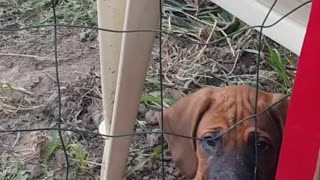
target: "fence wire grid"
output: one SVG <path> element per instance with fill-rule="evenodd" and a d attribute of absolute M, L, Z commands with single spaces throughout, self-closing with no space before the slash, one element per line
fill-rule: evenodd
<path fill-rule="evenodd" d="M 274 0 L 273 3 L 265 17 L 261 25 L 256 25 L 241 29 L 213 41 L 205 43 L 199 42 L 181 37 L 176 34 L 182 35 L 187 33 L 177 32 L 173 33 L 169 31 L 164 31 L 162 26 L 163 14 L 162 8 L 163 2 L 159 0 L 160 6 L 160 18 L 159 29 L 155 30 L 129 30 L 125 31 L 95 27 L 75 25 L 66 25 L 57 23 L 56 6 L 59 0 L 51 0 L 51 6 L 54 24 L 50 24 L 31 26 L 20 28 L 0 28 L 0 32 L 9 32 L 48 27 L 54 27 L 54 55 L 55 63 L 56 83 L 58 91 L 58 128 L 49 128 L 27 129 L 12 129 L 0 130 L 0 133 L 30 132 L 35 131 L 56 131 L 58 132 L 65 158 L 66 166 L 66 174 L 65 179 L 69 180 L 69 170 L 70 166 L 69 159 L 64 141 L 62 137 L 62 132 L 66 131 L 82 134 L 91 134 L 111 138 L 118 138 L 132 136 L 140 136 L 148 134 L 161 134 L 161 153 L 162 179 L 165 179 L 164 154 L 164 134 L 197 140 L 198 141 L 209 140 L 195 137 L 190 137 L 163 131 L 157 131 L 139 132 L 130 134 L 114 135 L 102 134 L 90 131 L 73 128 L 61 128 L 62 119 L 61 114 L 62 107 L 61 102 L 61 92 L 59 76 L 58 54 L 57 29 L 59 27 L 74 28 L 81 28 L 118 33 L 159 33 L 159 70 L 160 94 L 161 126 L 163 129 L 163 115 L 164 99 L 163 95 L 162 58 L 162 34 L 168 35 L 180 39 L 182 38 L 186 41 L 193 44 L 197 44 L 202 46 L 215 44 L 224 40 L 236 34 L 250 29 L 259 28 L 258 41 L 258 53 L 256 61 L 256 86 L 254 114 L 251 115 L 239 121 L 218 136 L 213 138 L 212 140 L 220 138 L 235 128 L 242 123 L 252 118 L 254 119 L 255 131 L 255 160 L 254 179 L 257 178 L 258 163 L 257 149 L 258 151 L 257 142 L 257 117 L 267 111 L 274 106 L 290 96 L 289 94 L 277 102 L 265 109 L 261 112 L 257 113 L 257 108 L 259 85 L 259 74 L 261 58 L 262 44 L 263 29 L 270 28 L 274 26 L 287 17 L 304 6 L 312 2 L 313 1 L 308 1 L 296 7 L 276 21 L 266 26 L 266 22 L 269 16 L 276 4 L 278 0 Z"/>

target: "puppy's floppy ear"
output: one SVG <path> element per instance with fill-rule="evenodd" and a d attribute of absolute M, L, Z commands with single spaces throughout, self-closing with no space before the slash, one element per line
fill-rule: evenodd
<path fill-rule="evenodd" d="M 274 106 L 269 109 L 269 111 L 273 119 L 275 119 L 279 124 L 281 129 L 281 133 L 282 135 L 283 131 L 285 125 L 287 112 L 289 101 L 289 99 L 284 97 L 286 96 L 285 95 L 276 93 L 272 95 L 272 99 L 270 105 L 276 104 Z"/>
<path fill-rule="evenodd" d="M 186 96 L 180 99 L 174 104 L 170 107 L 164 110 L 163 119 L 163 126 L 164 132 L 167 132 L 190 137 L 195 137 L 198 124 L 204 114 L 210 106 L 212 98 L 213 89 L 209 88 L 204 88 L 196 92 Z M 189 178 L 193 178 L 196 174 L 198 163 L 196 152 L 195 141 L 191 139 L 165 134 L 164 137 L 167 143 L 173 159 L 177 166 L 184 175 Z M 161 126 L 161 121 L 159 118 L 159 123 Z"/>

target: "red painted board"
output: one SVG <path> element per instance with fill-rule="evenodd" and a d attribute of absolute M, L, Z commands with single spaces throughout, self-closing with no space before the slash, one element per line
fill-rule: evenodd
<path fill-rule="evenodd" d="M 297 73 L 295 79 L 287 116 L 283 139 L 277 172 L 276 180 L 312 180 L 314 175 L 320 144 L 320 0 L 313 0 L 312 3 L 310 15 L 298 64 Z"/>

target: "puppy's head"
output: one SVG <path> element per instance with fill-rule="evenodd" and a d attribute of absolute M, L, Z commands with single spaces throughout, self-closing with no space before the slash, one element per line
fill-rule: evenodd
<path fill-rule="evenodd" d="M 255 144 L 255 122 L 253 117 L 255 104 L 255 89 L 244 86 L 232 86 L 218 89 L 205 88 L 182 98 L 170 107 L 164 110 L 164 131 L 184 136 L 201 138 L 207 140 L 194 140 L 172 135 L 164 135 L 164 136 L 176 165 L 186 177 L 191 179 L 218 180 L 248 180 L 253 179 L 256 156 L 255 150 L 257 145 L 258 155 L 258 169 L 257 176 L 259 180 L 270 180 L 274 179 L 282 137 L 282 133 L 286 117 L 288 101 L 287 99 L 278 103 L 276 103 L 284 97 L 283 95 L 267 93 L 263 91 L 259 91 L 257 107 L 258 113 L 268 109 L 257 117 L 257 144 Z M 222 134 L 227 131 L 229 131 L 219 138 L 213 138 Z M 249 117 L 245 122 L 240 120 Z M 269 107 L 275 103 L 278 104 L 270 108 Z"/>

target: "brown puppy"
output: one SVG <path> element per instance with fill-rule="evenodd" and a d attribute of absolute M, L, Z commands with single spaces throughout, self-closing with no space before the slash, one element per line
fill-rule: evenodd
<path fill-rule="evenodd" d="M 201 180 L 253 180 L 254 175 L 255 157 L 254 118 L 249 118 L 222 137 L 216 140 L 198 141 L 170 135 L 164 135 L 164 136 L 176 165 L 181 171 L 184 176 L 190 179 Z M 170 107 L 164 110 L 164 131 L 185 136 L 201 138 L 209 138 L 217 136 L 230 128 L 243 119 L 254 114 L 255 98 L 255 89 L 247 86 L 231 86 L 222 88 L 204 88 L 196 92 L 182 98 Z M 286 99 L 271 108 L 257 117 L 258 147 L 258 167 L 257 180 L 273 180 L 275 176 L 279 152 L 288 104 L 288 100 Z M 263 91 L 259 91 L 259 95 L 257 108 L 258 112 L 262 112 L 267 108 L 282 99 L 285 95 L 268 93 Z"/>

